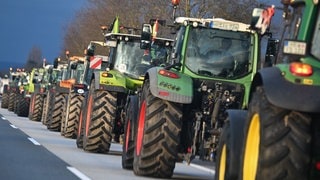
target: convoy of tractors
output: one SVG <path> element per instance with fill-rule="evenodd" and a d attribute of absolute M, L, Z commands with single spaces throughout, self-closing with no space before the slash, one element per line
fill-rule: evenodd
<path fill-rule="evenodd" d="M 175 17 L 173 25 L 168 26 L 165 20 L 151 19 L 149 23 L 143 24 L 141 29 L 122 26 L 117 16 L 109 29 L 102 27 L 104 41 L 91 41 L 83 56 L 71 56 L 67 50 L 65 58 L 57 58 L 52 65 L 45 65 L 41 68 L 35 68 L 29 73 L 22 70 L 10 71 L 8 84 L 3 86 L 1 107 L 34 121 L 41 121 L 49 130 L 60 132 L 63 137 L 76 139 L 77 147 L 89 152 L 108 153 L 112 143 L 121 143 L 123 147 L 122 158 L 122 167 L 133 171 L 135 175 L 163 178 L 170 178 L 173 174 L 176 162 L 184 161 L 190 163 L 197 158 L 204 161 L 215 161 L 215 179 L 241 179 L 245 180 L 258 179 L 320 179 L 320 127 L 319 114 L 320 102 L 315 95 L 320 91 L 319 74 L 320 15 L 319 2 L 314 0 L 282 0 L 284 24 L 281 39 L 274 39 L 269 27 L 275 10 L 274 6 L 263 9 L 257 8 L 253 10 L 251 23 L 247 24 L 218 18 L 205 18 Z M 158 37 L 158 31 L 169 27 L 175 30 L 175 38 Z M 96 54 L 95 49 L 98 44 L 108 52 L 108 56 Z M 179 5 L 179 1 L 172 0 L 174 9 Z M 263 46 L 261 41 L 267 41 L 267 45 Z"/>

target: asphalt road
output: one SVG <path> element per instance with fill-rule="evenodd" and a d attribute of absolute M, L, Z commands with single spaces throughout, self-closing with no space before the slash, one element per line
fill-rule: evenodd
<path fill-rule="evenodd" d="M 109 154 L 105 154 L 89 153 L 77 148 L 75 140 L 62 137 L 59 132 L 54 132 L 47 130 L 45 126 L 40 122 L 35 122 L 23 117 L 18 117 L 12 112 L 0 108 L 0 179 L 16 180 L 23 179 L 30 179 L 34 180 L 41 179 L 51 180 L 49 179 L 70 180 L 75 179 L 94 180 L 117 179 L 117 180 L 152 179 L 153 178 L 135 176 L 132 171 L 122 169 L 121 164 L 121 152 L 122 146 L 119 144 L 112 144 L 111 149 Z M 205 163 L 199 162 L 188 165 L 184 163 L 177 163 L 172 179 L 183 179 L 187 180 L 208 179 L 213 179 L 214 175 L 214 168 L 213 163 Z"/>

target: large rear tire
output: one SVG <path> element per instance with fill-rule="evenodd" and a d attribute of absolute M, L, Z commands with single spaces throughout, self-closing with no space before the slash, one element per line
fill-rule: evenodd
<path fill-rule="evenodd" d="M 57 93 L 55 94 L 54 105 L 52 110 L 52 116 L 47 123 L 47 129 L 52 130 L 50 131 L 55 131 L 59 132 L 61 129 L 61 121 L 63 112 L 63 108 L 66 100 L 66 95 L 63 93 Z"/>
<path fill-rule="evenodd" d="M 182 111 L 181 105 L 171 102 L 163 100 L 153 96 L 150 91 L 150 87 L 149 80 L 146 80 L 144 84 L 142 94 L 138 120 L 137 135 L 136 135 L 134 156 L 133 169 L 136 175 L 157 177 L 162 178 L 168 178 L 172 176 L 178 156 L 178 147 L 180 143 L 180 138 Z"/>
<path fill-rule="evenodd" d="M 1 104 L 1 108 L 7 109 L 8 108 L 9 94 L 10 93 L 3 93 L 2 96 Z"/>
<path fill-rule="evenodd" d="M 44 101 L 44 109 L 42 115 L 42 122 L 46 127 L 48 124 L 48 123 L 52 117 L 52 111 L 54 103 L 54 98 L 55 94 L 52 90 L 48 90 L 46 96 L 45 100 Z"/>
<path fill-rule="evenodd" d="M 63 125 L 61 131 L 64 137 L 69 138 L 76 138 L 77 134 L 77 128 L 78 122 L 80 118 L 80 114 L 82 103 L 84 99 L 85 98 L 81 95 L 74 93 L 70 92 L 68 97 L 67 100 L 68 101 L 65 107 L 66 108 L 65 111 L 66 112 L 62 123 Z"/>
<path fill-rule="evenodd" d="M 29 109 L 29 107 L 30 99 L 23 96 L 25 95 L 21 94 L 17 94 L 16 99 L 16 103 L 15 114 L 16 112 L 17 116 L 24 117 L 28 117 Z"/>
<path fill-rule="evenodd" d="M 108 91 L 94 90 L 94 80 L 93 80 L 90 87 L 92 87 L 89 93 L 87 105 L 88 105 L 87 109 L 85 121 L 85 131 L 83 135 L 83 148 L 85 151 L 101 153 L 108 153 L 109 151 L 112 139 L 112 132 L 116 116 L 116 112 L 117 100 L 116 95 L 109 92 Z"/>
<path fill-rule="evenodd" d="M 241 167 L 242 173 L 242 179 L 248 180 L 259 179 L 308 179 L 308 170 L 310 169 L 311 137 L 311 125 L 312 119 L 308 114 L 280 108 L 269 103 L 262 87 L 257 87 L 256 92 L 254 92 L 251 103 L 249 105 L 249 109 L 247 121 L 245 125 L 245 139 L 242 154 Z"/>
<path fill-rule="evenodd" d="M 125 122 L 124 131 L 124 139 L 122 157 L 122 168 L 125 169 L 133 169 L 134 149 L 134 143 L 136 131 L 133 128 L 137 126 L 133 124 L 137 122 L 136 121 L 138 112 L 138 97 L 136 94 L 135 96 L 131 96 L 125 109 L 125 115 L 124 124 Z"/>
<path fill-rule="evenodd" d="M 8 111 L 14 111 L 14 106 L 16 97 L 16 93 L 14 92 L 10 92 L 9 94 L 8 107 Z"/>
<path fill-rule="evenodd" d="M 42 114 L 43 108 L 43 102 L 44 100 L 43 95 L 37 93 L 33 93 L 31 96 L 29 110 L 29 114 L 28 116 L 29 120 L 36 121 L 41 121 Z"/>

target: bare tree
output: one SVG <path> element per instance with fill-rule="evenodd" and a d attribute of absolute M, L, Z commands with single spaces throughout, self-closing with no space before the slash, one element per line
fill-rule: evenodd
<path fill-rule="evenodd" d="M 73 54 L 82 55 L 84 50 L 91 40 L 100 41 L 104 41 L 100 28 L 101 25 L 110 25 L 116 16 L 118 16 L 120 20 L 120 25 L 129 27 L 140 28 L 142 23 L 146 23 L 151 19 L 157 18 L 166 20 L 170 24 L 173 20 L 172 12 L 174 11 L 170 0 L 165 1 L 135 0 L 98 0 L 88 0 L 88 5 L 77 13 L 76 17 L 68 26 L 64 37 L 63 52 L 67 49 Z M 177 9 L 177 16 L 185 16 L 201 18 L 208 18 L 215 17 L 247 23 L 250 23 L 251 15 L 253 8 L 258 7 L 258 0 L 181 0 L 180 4 Z M 100 53 L 107 53 L 108 50 L 103 47 Z"/>
<path fill-rule="evenodd" d="M 31 68 L 37 67 L 35 68 L 40 67 L 44 66 L 43 65 L 43 62 L 42 53 L 41 49 L 36 46 L 33 46 L 29 53 L 26 63 L 24 68 L 25 68 L 26 71 L 30 71 L 33 69 Z"/>

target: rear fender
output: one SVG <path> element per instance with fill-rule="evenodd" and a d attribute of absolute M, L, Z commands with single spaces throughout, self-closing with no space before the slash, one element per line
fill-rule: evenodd
<path fill-rule="evenodd" d="M 273 67 L 269 68 L 265 68 L 260 70 L 256 75 L 254 79 L 252 89 L 251 87 L 252 93 L 257 86 L 263 86 L 267 98 L 270 103 L 278 107 L 298 111 L 309 112 L 313 113 L 320 112 L 320 98 L 317 98 L 317 96 L 320 91 L 320 86 L 310 85 L 306 85 L 289 82 L 289 81 L 285 79 L 278 67 Z"/>
<path fill-rule="evenodd" d="M 155 68 L 150 68 L 147 72 L 146 79 L 147 77 L 150 81 L 150 89 L 153 96 L 166 100 L 174 102 L 186 104 L 190 104 L 192 102 L 193 94 L 193 83 L 192 79 L 188 76 L 179 72 L 171 70 L 170 72 L 176 73 L 179 77 L 180 78 L 172 78 L 161 75 L 158 73 L 160 69 L 164 69 L 161 67 L 153 67 Z"/>

